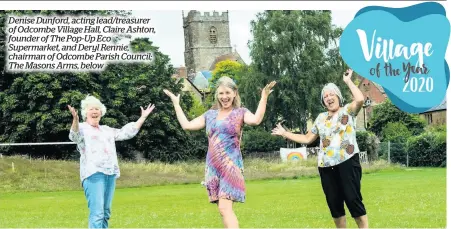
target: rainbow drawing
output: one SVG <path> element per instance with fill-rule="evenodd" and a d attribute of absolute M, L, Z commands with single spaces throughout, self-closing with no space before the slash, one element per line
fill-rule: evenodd
<path fill-rule="evenodd" d="M 290 152 L 287 156 L 287 161 L 296 161 L 301 160 L 303 159 L 303 155 L 299 152 Z"/>
<path fill-rule="evenodd" d="M 296 161 L 306 160 L 308 156 L 307 149 L 306 147 L 300 147 L 298 148 L 280 148 L 280 156 L 283 162 Z"/>

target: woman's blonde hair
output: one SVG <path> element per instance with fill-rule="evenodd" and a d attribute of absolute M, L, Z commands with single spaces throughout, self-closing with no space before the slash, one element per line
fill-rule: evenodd
<path fill-rule="evenodd" d="M 87 117 L 87 110 L 89 106 L 91 106 L 98 107 L 101 111 L 101 117 L 103 117 L 106 113 L 106 109 L 105 105 L 100 102 L 100 100 L 93 96 L 89 95 L 85 98 L 85 99 L 81 101 L 81 111 L 82 119 L 85 121 Z"/>
<path fill-rule="evenodd" d="M 238 108 L 241 107 L 241 100 L 239 95 L 238 88 L 235 82 L 230 77 L 224 76 L 220 78 L 219 78 L 216 84 L 215 92 L 214 97 L 214 102 L 213 109 L 218 109 L 222 106 L 218 98 L 218 89 L 220 86 L 224 86 L 229 88 L 233 90 L 236 94 L 236 95 L 232 103 L 232 107 L 234 108 Z"/>

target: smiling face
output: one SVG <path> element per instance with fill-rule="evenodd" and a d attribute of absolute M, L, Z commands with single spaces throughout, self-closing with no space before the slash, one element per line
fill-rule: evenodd
<path fill-rule="evenodd" d="M 93 105 L 89 105 L 91 106 L 88 106 L 86 116 L 86 122 L 90 124 L 90 125 L 97 126 L 99 123 L 102 115 L 101 110 L 98 106 Z"/>
<path fill-rule="evenodd" d="M 329 111 L 334 112 L 338 110 L 340 106 L 339 97 L 331 90 L 325 90 L 323 96 L 323 101 L 326 107 Z"/>
<path fill-rule="evenodd" d="M 227 109 L 232 107 L 233 105 L 234 100 L 236 96 L 236 92 L 232 89 L 228 87 L 222 85 L 218 87 L 217 92 L 217 98 L 219 102 L 219 103 L 223 109 Z"/>

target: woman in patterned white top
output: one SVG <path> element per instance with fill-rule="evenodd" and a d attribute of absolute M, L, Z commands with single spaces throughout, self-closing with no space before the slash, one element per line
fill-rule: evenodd
<path fill-rule="evenodd" d="M 326 198 L 327 203 L 337 228 L 345 228 L 346 226 L 344 203 L 346 204 L 352 217 L 354 218 L 359 228 L 368 228 L 368 222 L 366 211 L 361 193 L 361 184 L 362 170 L 358 156 L 359 150 L 356 139 L 355 120 L 357 114 L 363 105 L 364 97 L 362 93 L 352 81 L 351 78 L 353 71 L 348 69 L 343 76 L 344 81 L 352 92 L 353 100 L 351 103 L 344 105 L 344 100 L 338 87 L 332 83 L 327 84 L 322 90 L 321 95 L 321 103 L 328 111 L 319 114 L 315 121 L 311 130 L 305 135 L 291 133 L 287 131 L 279 124 L 273 130 L 273 135 L 279 135 L 296 142 L 304 144 L 309 144 L 316 140 L 319 135 L 320 139 L 320 151 L 318 154 L 318 167 L 322 185 Z"/>
<path fill-rule="evenodd" d="M 68 104 L 68 107 L 73 116 L 73 120 L 69 135 L 69 139 L 77 144 L 77 149 L 80 153 L 80 177 L 87 201 L 90 212 L 89 217 L 89 228 L 108 228 L 108 221 L 111 215 L 111 211 L 112 201 L 116 183 L 116 179 L 120 176 L 115 141 L 121 141 L 131 139 L 136 135 L 148 116 L 154 110 L 154 105 L 150 105 L 145 109 L 141 108 L 141 117 L 135 122 L 128 123 L 120 129 L 113 128 L 105 125 L 100 125 L 100 118 L 106 114 L 106 107 L 96 98 L 92 96 L 87 96 L 81 103 L 81 113 L 84 122 L 79 123 L 79 118 L 76 110 Z"/>

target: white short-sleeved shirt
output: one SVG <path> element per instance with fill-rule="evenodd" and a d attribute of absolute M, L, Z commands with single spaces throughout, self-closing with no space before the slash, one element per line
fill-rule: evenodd
<path fill-rule="evenodd" d="M 357 153 L 359 153 L 359 149 L 357 143 L 355 125 L 356 114 L 353 113 L 350 108 L 350 104 L 348 104 L 338 110 L 334 116 L 328 117 L 328 112 L 324 112 L 318 115 L 311 130 L 312 133 L 319 135 L 320 139 L 320 151 L 318 154 L 318 167 L 328 167 L 340 164 L 353 156 Z"/>
<path fill-rule="evenodd" d="M 101 125 L 98 127 L 94 127 L 85 122 L 79 124 L 79 132 L 74 132 L 71 128 L 69 135 L 69 139 L 77 144 L 77 149 L 80 153 L 80 178 L 82 182 L 86 178 L 97 172 L 101 172 L 107 175 L 116 175 L 117 179 L 120 175 L 120 170 L 119 170 L 117 154 L 115 145 L 115 141 L 119 141 L 131 139 L 137 134 L 139 130 L 136 126 L 136 122 L 128 123 L 120 129 L 112 128 L 105 125 Z"/>

